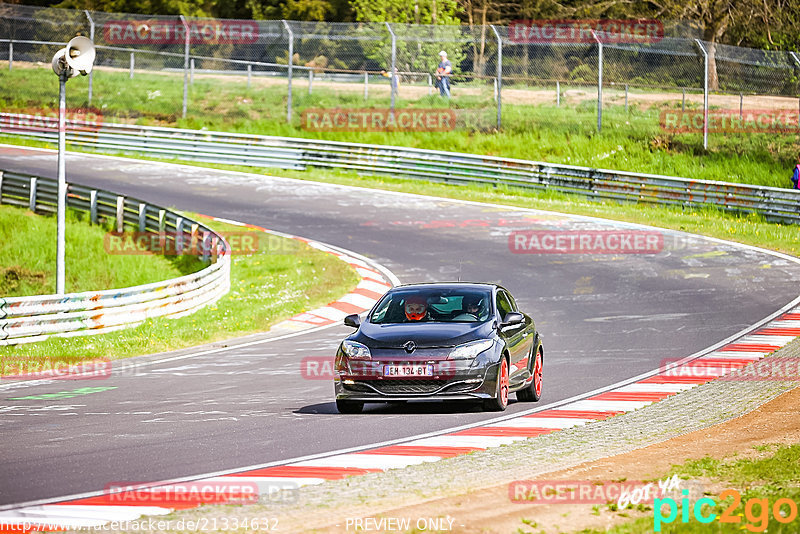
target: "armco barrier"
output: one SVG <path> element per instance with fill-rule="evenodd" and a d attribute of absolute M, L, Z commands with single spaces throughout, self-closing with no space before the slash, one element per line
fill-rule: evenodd
<path fill-rule="evenodd" d="M 176 317 L 191 313 L 218 299 L 228 291 L 230 284 L 230 247 L 223 237 L 202 224 L 165 209 L 132 198 L 68 183 L 67 207 L 89 212 L 91 221 L 96 224 L 100 219 L 114 220 L 117 232 L 132 227 L 141 232 L 161 233 L 175 250 L 200 244 L 204 261 L 212 261 L 211 265 L 197 272 L 174 279 L 128 288 L 57 295 L 0 298 L 0 346 L 39 341 L 52 335 L 69 336 L 101 333 L 137 325 L 150 318 L 163 316 Z M 55 212 L 57 204 L 57 182 L 52 179 L 0 171 L 0 203 L 25 207 L 38 212 Z"/>
<path fill-rule="evenodd" d="M 313 166 L 353 170 L 365 174 L 398 176 L 451 183 L 472 183 L 509 186 L 576 194 L 595 200 L 607 200 L 689 207 L 713 206 L 728 211 L 757 213 L 774 222 L 800 223 L 800 191 L 796 190 L 581 167 L 505 158 L 400 147 L 328 141 L 114 124 L 93 124 L 80 121 L 68 121 L 67 141 L 75 146 L 84 146 L 95 150 L 144 153 L 149 155 L 204 162 L 302 170 Z M 0 112 L 0 134 L 23 136 L 56 142 L 57 132 L 40 117 Z"/>

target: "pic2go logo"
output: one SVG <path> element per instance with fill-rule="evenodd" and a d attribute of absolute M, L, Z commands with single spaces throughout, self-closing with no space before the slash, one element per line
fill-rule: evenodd
<path fill-rule="evenodd" d="M 749 498 L 745 504 L 744 509 L 744 518 L 748 522 L 741 528 L 753 532 L 763 532 L 768 528 L 770 510 L 769 500 L 765 498 Z M 687 490 L 682 490 L 684 496 L 681 500 L 681 523 L 689 523 L 690 508 L 696 521 L 707 525 L 717 520 L 717 514 L 710 512 L 718 505 L 714 499 L 707 497 L 699 499 L 690 507 Z M 663 524 L 669 524 L 677 520 L 678 510 L 678 503 L 671 498 L 654 499 L 654 532 L 661 532 Z M 736 490 L 730 489 L 721 492 L 718 500 L 722 501 L 732 497 L 733 501 L 719 516 L 719 523 L 741 524 L 743 517 L 735 514 L 742 501 L 740 493 Z M 794 521 L 798 515 L 798 508 L 796 503 L 788 498 L 781 498 L 776 500 L 771 509 L 773 518 L 779 523 L 788 524 Z M 706 504 L 709 508 L 704 512 L 703 508 Z M 665 507 L 668 511 L 665 517 Z"/>

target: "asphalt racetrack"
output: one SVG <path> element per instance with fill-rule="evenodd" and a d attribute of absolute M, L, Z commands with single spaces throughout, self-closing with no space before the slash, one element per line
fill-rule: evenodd
<path fill-rule="evenodd" d="M 784 257 L 725 243 L 664 231 L 659 249 L 637 254 L 549 254 L 514 248 L 512 234 L 624 231 L 639 230 L 621 223 L 302 181 L 132 160 L 72 154 L 67 159 L 67 180 L 131 195 L 154 203 L 242 221 L 340 246 L 367 256 L 393 271 L 403 283 L 457 280 L 501 283 L 512 291 L 522 309 L 533 316 L 544 339 L 545 357 L 542 406 L 624 380 L 715 344 L 779 310 L 796 295 L 800 264 Z M 0 384 L 0 506 L 102 490 L 110 484 L 163 480 L 273 462 L 433 432 L 498 416 L 458 404 L 419 402 L 403 406 L 369 405 L 363 415 L 338 415 L 330 381 L 304 379 L 299 362 L 306 356 L 332 356 L 340 339 L 352 330 L 337 326 L 241 347 L 219 347 L 205 354 L 174 359 L 165 356 L 141 358 L 134 372 L 113 373 L 108 380 L 86 382 L 60 381 L 32 385 Z M 56 152 L 0 146 L 0 169 L 56 177 Z M 88 386 L 115 388 L 61 400 L 18 399 Z M 512 402 L 507 413 L 531 409 L 534 405 Z"/>

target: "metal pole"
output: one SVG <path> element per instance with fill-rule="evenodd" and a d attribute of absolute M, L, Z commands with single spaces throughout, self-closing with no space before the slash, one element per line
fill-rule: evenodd
<path fill-rule="evenodd" d="M 686 91 L 685 87 L 683 88 L 682 89 L 682 112 L 686 111 L 685 110 L 685 103 Z"/>
<path fill-rule="evenodd" d="M 700 39 L 694 39 L 700 49 L 704 57 L 704 115 L 703 138 L 703 144 L 705 150 L 708 146 L 708 106 L 709 102 L 708 83 L 708 54 Z"/>
<path fill-rule="evenodd" d="M 364 100 L 366 101 L 368 98 L 368 72 L 364 71 Z"/>
<path fill-rule="evenodd" d="M 187 113 L 188 91 L 189 62 L 190 44 L 190 28 L 184 16 L 180 14 L 180 19 L 183 25 L 185 33 L 184 46 L 184 78 L 183 93 L 182 116 L 184 119 Z"/>
<path fill-rule="evenodd" d="M 66 108 L 66 82 L 68 78 L 68 69 L 64 69 L 59 76 L 59 113 L 58 152 L 57 176 L 58 180 L 57 217 L 57 259 L 56 294 L 61 295 L 65 294 L 65 217 L 67 189 L 65 175 L 65 156 Z"/>
<path fill-rule="evenodd" d="M 497 86 L 497 128 L 500 129 L 502 124 L 502 100 L 501 96 L 502 90 L 502 40 L 499 33 L 494 25 L 490 25 L 496 36 L 498 49 L 497 54 L 497 72 L 496 76 Z"/>
<path fill-rule="evenodd" d="M 601 42 L 594 31 L 591 31 L 598 45 L 598 85 L 597 89 L 598 93 L 597 110 L 597 129 L 600 133 L 602 125 L 602 84 L 603 62 L 603 46 Z"/>
<path fill-rule="evenodd" d="M 396 72 L 395 74 L 396 56 L 396 37 L 389 23 L 385 21 L 385 24 L 391 36 L 391 50 L 390 83 L 391 88 L 390 92 L 391 96 L 390 114 L 394 119 L 395 101 L 396 96 L 395 93 L 395 80 Z"/>
<path fill-rule="evenodd" d="M 740 121 L 743 117 L 743 93 L 740 93 Z"/>
<path fill-rule="evenodd" d="M 130 59 L 129 78 L 132 79 L 134 78 L 135 58 L 135 53 L 131 51 L 130 55 Z"/>
<path fill-rule="evenodd" d="M 9 70 L 12 70 L 13 66 L 13 41 L 9 39 L 9 46 L 8 50 L 9 58 Z"/>
<path fill-rule="evenodd" d="M 95 39 L 95 24 L 88 10 L 83 10 L 90 24 L 90 39 L 93 43 Z M 94 69 L 89 73 L 88 90 L 88 103 L 90 106 L 92 101 L 93 95 L 93 77 Z"/>
<path fill-rule="evenodd" d="M 291 124 L 292 116 L 292 80 L 293 58 L 293 32 L 286 20 L 282 20 L 284 26 L 289 36 L 288 59 L 288 67 L 287 71 L 288 81 L 287 116 L 287 123 Z"/>
<path fill-rule="evenodd" d="M 195 66 L 195 59 L 191 57 L 190 62 L 190 66 L 189 85 L 193 85 Z"/>
<path fill-rule="evenodd" d="M 432 94 L 432 78 L 431 74 L 428 74 L 428 96 L 431 96 Z"/>
<path fill-rule="evenodd" d="M 312 94 L 313 82 L 314 75 L 312 70 L 310 68 L 309 73 L 308 93 L 310 95 Z"/>
<path fill-rule="evenodd" d="M 559 107 L 560 107 L 560 81 L 557 80 L 556 83 L 556 93 L 557 91 L 556 98 L 556 106 Z"/>
<path fill-rule="evenodd" d="M 252 66 L 252 65 L 248 64 L 247 67 L 247 87 L 249 90 L 251 86 Z"/>

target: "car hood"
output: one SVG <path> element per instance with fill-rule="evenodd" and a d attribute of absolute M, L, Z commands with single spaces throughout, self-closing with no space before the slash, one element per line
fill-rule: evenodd
<path fill-rule="evenodd" d="M 490 336 L 492 329 L 491 322 L 477 323 L 411 323 L 389 324 L 376 324 L 364 322 L 352 339 L 373 348 L 401 348 L 407 341 L 414 341 L 419 348 L 434 347 L 450 347 L 478 339 L 483 339 Z"/>

